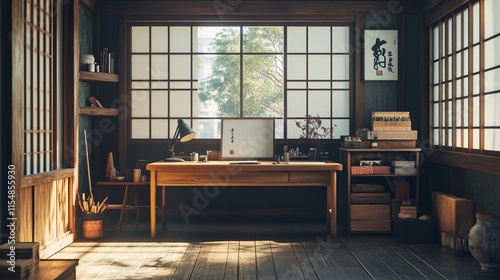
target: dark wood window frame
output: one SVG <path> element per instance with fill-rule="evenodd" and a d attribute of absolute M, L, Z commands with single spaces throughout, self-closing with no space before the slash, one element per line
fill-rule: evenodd
<path fill-rule="evenodd" d="M 339 22 L 335 21 L 331 22 L 302 22 L 298 23 L 288 22 L 276 22 L 260 21 L 256 22 L 238 21 L 232 22 L 215 22 L 208 25 L 221 26 L 281 26 L 285 27 L 290 26 L 342 26 L 349 27 L 349 42 L 354 42 L 354 26 L 352 22 Z M 341 53 L 349 55 L 350 64 L 349 75 L 349 79 L 344 81 L 333 79 L 330 83 L 342 81 L 348 83 L 349 88 L 344 90 L 349 92 L 349 117 L 333 117 L 332 112 L 333 108 L 330 108 L 330 117 L 325 117 L 325 119 L 333 121 L 337 119 L 347 119 L 349 122 L 349 131 L 351 132 L 354 126 L 354 110 L 353 106 L 354 102 L 355 86 L 355 69 L 354 65 L 355 61 L 354 49 L 352 46 L 348 53 Z M 277 119 L 283 120 L 284 132 L 283 138 L 277 139 L 277 143 L 303 143 L 307 141 L 303 139 L 287 138 L 286 120 L 299 120 L 300 118 L 286 116 L 286 106 L 287 90 L 286 83 L 293 80 L 285 80 L 284 101 L 284 116 Z M 131 26 L 155 26 L 159 25 L 166 26 L 175 26 L 180 24 L 175 21 L 157 21 L 131 20 L 129 21 L 125 20 L 127 37 L 131 38 Z M 164 143 L 166 139 L 131 139 L 131 114 L 127 111 L 127 133 L 126 135 L 128 143 Z M 131 84 L 132 80 L 130 71 L 131 67 L 126 67 L 128 72 L 126 78 L 126 91 L 127 109 L 131 110 Z M 189 143 L 201 143 L 206 144 L 219 143 L 221 139 L 194 139 Z M 127 65 L 131 65 L 130 59 L 132 52 L 131 53 L 130 39 L 127 39 L 127 56 L 126 54 Z M 184 21 L 179 25 L 186 26 L 193 26 L 200 23 L 192 20 L 188 24 Z M 283 53 L 284 56 L 296 53 L 286 53 L 286 39 L 285 42 L 285 49 Z M 331 96 L 338 89 L 329 89 Z M 219 117 L 203 118 L 206 119 L 220 119 Z M 338 54 L 332 51 L 330 55 Z M 196 119 L 192 116 L 187 119 Z M 309 92 L 308 87 L 304 91 Z M 306 58 L 309 53 L 305 52 Z M 286 62 L 284 68 L 286 73 Z M 239 54 L 243 55 L 242 50 Z"/>
<path fill-rule="evenodd" d="M 500 34 L 493 35 L 485 39 L 484 32 L 485 21 L 484 16 L 484 0 L 472 0 L 454 8 L 452 12 L 444 15 L 428 26 L 429 34 L 429 123 L 430 149 L 423 150 L 428 154 L 431 161 L 446 165 L 481 171 L 500 175 L 500 152 L 485 150 L 484 143 L 485 118 L 484 107 L 484 96 L 498 91 L 485 93 L 484 76 L 485 71 L 499 69 L 500 65 L 485 70 L 485 61 L 484 46 L 485 42 L 497 38 Z M 466 148 L 457 147 L 458 140 L 463 140 L 464 134 L 460 135 L 462 139 L 457 139 L 457 124 L 456 112 L 461 109 L 465 112 L 468 108 L 468 123 L 464 123 L 464 113 L 460 121 L 463 126 L 458 129 L 468 130 L 468 144 Z M 461 84 L 460 90 L 464 90 L 464 79 L 474 75 L 479 75 L 479 93 L 473 93 L 474 86 L 473 79 L 469 79 L 466 96 L 457 97 L 457 79 Z M 456 34 L 457 22 L 456 18 L 458 14 L 462 14 L 461 29 L 461 39 L 464 40 L 464 28 L 468 28 L 468 45 L 461 44 L 461 48 L 457 50 L 457 38 Z M 479 42 L 473 43 L 473 7 L 479 3 Z M 433 49 L 433 30 L 437 27 L 439 32 L 438 58 L 434 60 Z M 479 116 L 479 125 L 474 126 L 472 101 L 475 96 L 478 103 Z M 473 47 L 479 47 L 479 70 L 473 71 L 473 51 Z M 473 129 L 478 129 L 480 133 L 479 140 L 479 149 L 473 149 Z M 457 53 L 461 53 L 462 74 L 457 77 L 456 73 Z M 438 108 L 440 108 L 439 123 L 437 127 L 434 126 L 434 104 L 438 104 Z M 443 39 L 442 29 L 448 31 L 450 22 L 453 35 L 451 41 Z M 434 62 L 439 62 L 439 71 L 437 84 L 433 79 Z M 433 142 L 433 131 L 435 127 L 439 129 L 439 140 L 437 144 Z M 435 86 L 439 87 L 439 101 L 435 101 L 433 95 Z M 468 51 L 468 69 L 464 69 L 464 51 Z M 468 10 L 468 26 L 463 25 L 464 10 Z M 469 100 L 468 107 L 464 109 L 464 102 L 459 102 L 459 108 L 457 108 L 457 100 L 465 100 Z M 452 110 L 452 123 L 448 124 L 448 110 Z M 443 49 L 447 52 L 449 43 L 452 47 L 452 54 L 443 53 Z M 448 68 L 448 63 L 446 59 L 451 59 L 452 69 Z M 447 86 L 439 86 L 448 83 L 452 85 L 451 89 Z M 451 133 L 451 146 L 447 139 Z M 452 91 L 449 95 L 448 90 Z M 449 104 L 451 101 L 451 109 Z"/>

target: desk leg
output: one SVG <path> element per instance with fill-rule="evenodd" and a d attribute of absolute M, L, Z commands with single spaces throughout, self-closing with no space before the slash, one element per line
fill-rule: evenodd
<path fill-rule="evenodd" d="M 331 201 L 330 204 L 332 212 L 330 214 L 330 233 L 334 239 L 336 236 L 337 214 L 337 186 L 336 184 L 337 180 L 336 171 L 331 171 L 330 174 L 330 180 L 331 180 L 329 188 L 330 190 L 330 197 Z"/>
<path fill-rule="evenodd" d="M 167 214 L 166 205 L 166 186 L 162 186 L 162 207 L 163 211 L 162 220 L 162 226 L 163 230 L 166 230 L 166 212 Z"/>
<path fill-rule="evenodd" d="M 129 186 L 127 184 L 126 186 L 124 196 L 121 209 L 120 214 L 119 222 L 117 228 L 117 234 L 119 233 L 123 217 L 125 211 L 125 207 L 127 202 L 128 196 L 128 190 Z"/>
<path fill-rule="evenodd" d="M 155 237 L 156 231 L 156 171 L 151 171 L 150 186 L 150 216 L 151 222 L 150 220 L 151 226 L 151 237 Z"/>

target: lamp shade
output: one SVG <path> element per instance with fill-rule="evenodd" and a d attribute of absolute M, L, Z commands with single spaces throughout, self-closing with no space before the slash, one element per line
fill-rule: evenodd
<path fill-rule="evenodd" d="M 191 127 L 187 124 L 181 119 L 178 119 L 179 136 L 180 140 L 178 141 L 182 142 L 186 142 L 192 139 L 196 136 L 196 134 Z"/>

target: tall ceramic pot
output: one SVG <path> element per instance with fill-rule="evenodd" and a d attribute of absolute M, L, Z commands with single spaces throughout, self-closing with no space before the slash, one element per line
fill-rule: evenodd
<path fill-rule="evenodd" d="M 469 249 L 472 255 L 478 260 L 481 265 L 482 270 L 495 270 L 500 268 L 500 213 L 477 213 L 476 215 L 477 221 L 470 231 L 469 236 Z"/>

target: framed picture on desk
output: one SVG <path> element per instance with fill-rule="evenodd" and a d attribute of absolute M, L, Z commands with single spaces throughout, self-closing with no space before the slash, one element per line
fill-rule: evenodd
<path fill-rule="evenodd" d="M 274 126 L 275 128 L 274 118 L 222 118 L 221 137 L 221 153 L 222 160 L 255 159 L 269 160 L 274 158 Z"/>

